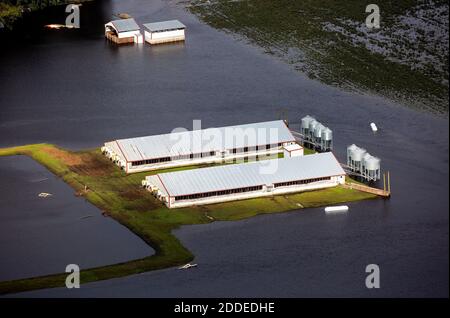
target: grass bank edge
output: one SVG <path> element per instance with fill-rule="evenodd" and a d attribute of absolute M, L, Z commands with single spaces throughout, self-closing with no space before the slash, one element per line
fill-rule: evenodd
<path fill-rule="evenodd" d="M 355 190 L 345 189 L 340 187 L 267 198 L 259 198 L 222 203 L 206 206 L 179 209 L 173 212 L 162 206 L 142 212 L 136 210 L 126 211 L 127 203 L 115 205 L 106 199 L 101 190 L 97 191 L 95 182 L 83 196 L 91 203 L 120 223 L 142 239 L 155 250 L 155 254 L 141 259 L 115 264 L 82 270 L 80 274 L 81 284 L 97 281 L 127 276 L 144 272 L 181 265 L 193 260 L 194 256 L 171 232 L 182 225 L 206 224 L 214 220 L 223 221 L 235 221 L 263 214 L 284 212 L 297 209 L 315 207 L 345 202 L 356 201 L 376 198 L 376 196 Z M 0 148 L 0 156 L 26 155 L 32 158 L 67 183 L 76 191 L 83 191 L 85 184 L 94 182 L 93 178 L 83 176 L 74 172 L 60 159 L 51 154 L 47 150 L 57 150 L 73 156 L 84 154 L 103 158 L 98 149 L 86 150 L 74 152 L 68 151 L 51 144 L 42 143 L 6 148 Z M 65 286 L 66 273 L 0 282 L 0 294 L 15 293 L 39 289 Z M 141 174 L 126 175 L 114 166 L 114 174 L 121 174 L 113 180 L 120 180 L 135 181 L 129 187 L 136 187 Z M 113 193 L 114 199 L 120 199 L 118 195 Z M 100 187 L 105 184 L 99 183 Z M 154 218 L 149 216 L 155 214 Z"/>

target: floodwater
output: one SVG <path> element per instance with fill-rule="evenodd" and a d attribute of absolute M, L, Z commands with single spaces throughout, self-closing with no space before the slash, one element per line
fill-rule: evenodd
<path fill-rule="evenodd" d="M 448 119 L 412 110 L 378 97 L 344 92 L 311 80 L 281 62 L 230 34 L 219 32 L 203 24 L 173 1 L 105 1 L 102 8 L 103 21 L 82 24 L 83 32 L 58 31 L 44 34 L 18 46 L 9 46 L 0 53 L 0 146 L 42 142 L 49 142 L 73 149 L 99 146 L 104 140 L 168 132 L 177 127 L 192 128 L 192 119 L 201 119 L 204 128 L 277 119 L 280 108 L 286 109 L 290 122 L 297 122 L 306 114 L 314 115 L 334 131 L 336 155 L 340 161 L 345 161 L 345 147 L 352 142 L 364 147 L 372 154 L 381 157 L 383 170 L 391 172 L 392 199 L 352 203 L 347 214 L 327 215 L 320 208 L 281 214 L 261 216 L 237 222 L 216 222 L 207 225 L 182 227 L 175 233 L 196 256 L 198 267 L 188 270 L 169 269 L 84 285 L 78 290 L 52 289 L 25 293 L 20 296 L 100 297 L 104 296 L 151 297 L 275 296 L 408 297 L 448 297 L 448 179 Z M 111 13 L 128 12 L 140 23 L 177 18 L 187 25 L 187 42 L 183 44 L 157 46 L 139 45 L 116 47 L 103 40 L 101 24 L 110 19 Z M 378 264 L 380 268 L 381 289 L 365 288 L 365 269 L 367 264 Z M 380 130 L 375 135 L 370 129 L 369 122 L 375 122 Z"/>
<path fill-rule="evenodd" d="M 2 177 L 0 184 L 0 250 L 2 254 L 0 261 L 0 281 L 31 277 L 64 272 L 68 264 L 76 264 L 83 269 L 141 258 L 153 254 L 153 250 L 139 238 L 127 229 L 109 217 L 103 217 L 100 211 L 82 198 L 75 197 L 73 189 L 29 157 L 24 156 L 0 157 L 0 173 Z M 52 195 L 45 198 L 37 196 L 41 193 L 48 193 Z"/>

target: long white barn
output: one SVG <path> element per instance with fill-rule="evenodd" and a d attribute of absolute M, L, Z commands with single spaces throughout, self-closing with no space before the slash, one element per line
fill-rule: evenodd
<path fill-rule="evenodd" d="M 228 165 L 158 174 L 146 177 L 141 184 L 150 191 L 169 208 L 175 208 L 259 197 L 276 195 L 332 187 L 345 183 L 345 173 L 332 152 L 274 160 L 266 160 L 249 163 Z"/>
<path fill-rule="evenodd" d="M 281 120 L 226 127 L 177 132 L 166 134 L 118 140 L 106 142 L 102 148 L 102 152 L 109 158 L 128 173 L 138 172 L 179 166 L 217 162 L 227 160 L 269 155 L 274 155 L 283 152 L 283 147 L 296 144 L 295 138 L 291 133 L 285 122 Z M 303 155 L 303 148 L 299 154 Z"/>
<path fill-rule="evenodd" d="M 151 44 L 157 44 L 173 42 L 181 41 L 185 41 L 185 32 L 186 26 L 177 20 L 169 20 L 171 21 L 166 21 L 150 23 L 144 24 L 145 29 L 144 31 L 145 41 Z"/>

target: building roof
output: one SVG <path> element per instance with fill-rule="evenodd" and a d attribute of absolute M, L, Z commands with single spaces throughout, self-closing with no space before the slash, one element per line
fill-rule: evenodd
<path fill-rule="evenodd" d="M 283 148 L 288 151 L 290 152 L 303 149 L 303 147 L 297 144 L 293 144 L 285 146 Z"/>
<path fill-rule="evenodd" d="M 115 20 L 110 22 L 118 32 L 126 32 L 131 31 L 140 30 L 140 28 L 139 26 L 133 18 L 128 18 L 130 19 L 123 19 Z"/>
<path fill-rule="evenodd" d="M 177 20 L 169 20 L 171 21 L 166 21 L 151 23 L 144 24 L 144 28 L 145 26 L 149 31 L 154 32 L 159 32 L 169 30 L 181 29 L 185 29 L 187 27 L 179 21 Z"/>
<path fill-rule="evenodd" d="M 322 177 L 328 177 L 342 175 L 346 174 L 331 151 L 326 153 L 314 154 L 303 156 L 289 158 L 266 160 L 248 163 L 227 165 L 159 174 L 146 177 L 150 184 L 155 184 L 166 195 L 175 196 L 202 193 L 255 186 L 262 185 L 268 185 L 276 183 L 310 179 Z"/>
<path fill-rule="evenodd" d="M 217 128 L 213 128 L 191 131 L 175 132 L 166 134 L 117 140 L 111 142 L 105 143 L 105 146 L 112 148 L 119 148 L 119 152 L 115 151 L 117 155 L 122 156 L 124 160 L 128 162 L 184 155 L 195 153 L 215 151 L 221 151 L 236 148 L 262 146 L 268 144 L 274 144 L 284 142 L 294 142 L 295 139 L 286 125 L 282 120 L 273 121 Z"/>

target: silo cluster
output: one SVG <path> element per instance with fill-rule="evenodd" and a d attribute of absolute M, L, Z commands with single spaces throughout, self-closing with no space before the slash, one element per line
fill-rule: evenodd
<path fill-rule="evenodd" d="M 332 130 L 326 127 L 311 116 L 307 115 L 301 119 L 301 133 L 303 140 L 304 145 L 308 144 L 316 150 L 325 152 L 326 151 L 331 151 L 333 147 L 333 137 Z"/>
<path fill-rule="evenodd" d="M 360 174 L 363 178 L 369 181 L 376 181 L 380 179 L 381 175 L 381 170 L 380 166 L 381 160 L 378 158 L 371 155 L 364 149 L 353 144 L 347 147 L 347 164 L 351 170 L 355 172 Z"/>

